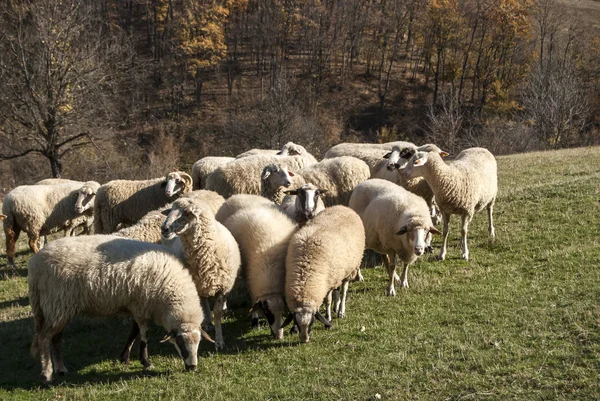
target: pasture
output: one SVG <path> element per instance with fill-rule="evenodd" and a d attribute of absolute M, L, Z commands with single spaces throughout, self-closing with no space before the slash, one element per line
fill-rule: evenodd
<path fill-rule="evenodd" d="M 600 399 L 600 147 L 498 157 L 499 193 L 495 210 L 496 242 L 488 241 L 486 212 L 475 215 L 469 231 L 470 262 L 460 259 L 460 218 L 453 216 L 447 260 L 440 263 L 428 254 L 409 272 L 410 289 L 397 289 L 397 297 L 385 297 L 386 275 L 383 268 L 363 269 L 365 282 L 350 284 L 346 319 L 334 318 L 332 331 L 315 324 L 310 344 L 302 344 L 287 332 L 284 341 L 273 341 L 266 325 L 257 331 L 250 330 L 249 302 L 239 294 L 231 299 L 223 328 L 226 345 L 225 352 L 215 353 L 211 343 L 202 342 L 197 372 L 186 373 L 173 345 L 158 343 L 165 333 L 154 326 L 149 335 L 149 353 L 155 369 L 145 372 L 138 361 L 135 346 L 129 366 L 116 362 L 129 331 L 128 319 L 77 319 L 65 330 L 63 350 L 68 373 L 48 389 L 41 386 L 39 361 L 29 355 L 33 329 L 27 292 L 27 262 L 31 254 L 21 237 L 16 271 L 0 271 L 0 399 L 160 400 L 370 400 L 381 400 Z M 6 265 L 3 237 L 0 246 L 0 268 Z M 440 241 L 437 237 L 433 243 L 437 251 Z"/>

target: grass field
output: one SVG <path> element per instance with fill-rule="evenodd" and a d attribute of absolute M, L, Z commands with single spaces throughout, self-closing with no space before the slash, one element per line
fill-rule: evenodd
<path fill-rule="evenodd" d="M 399 291 L 395 298 L 385 297 L 386 279 L 382 268 L 364 269 L 365 282 L 351 284 L 346 319 L 335 319 L 330 332 L 316 325 L 310 344 L 300 344 L 297 336 L 287 336 L 280 342 L 271 339 L 267 329 L 249 331 L 248 302 L 240 297 L 232 299 L 224 327 L 226 351 L 218 354 L 207 344 L 202 344 L 197 372 L 187 374 L 172 345 L 158 343 L 165 332 L 155 327 L 150 335 L 149 352 L 155 368 L 145 372 L 136 360 L 126 367 L 115 362 L 130 329 L 127 319 L 78 319 L 66 328 L 64 339 L 65 362 L 70 372 L 50 389 L 40 388 L 39 363 L 28 354 L 33 330 L 27 294 L 26 267 L 30 254 L 22 240 L 17 270 L 0 277 L 0 399 L 59 400 L 63 399 L 166 400 L 203 399 L 210 400 L 354 400 L 385 399 L 478 400 L 600 399 L 600 147 L 499 157 L 499 192 L 495 216 L 497 241 L 488 242 L 486 213 L 476 214 L 470 230 L 470 262 L 459 259 L 459 218 L 453 217 L 447 261 L 423 260 L 409 273 L 410 289 Z"/>

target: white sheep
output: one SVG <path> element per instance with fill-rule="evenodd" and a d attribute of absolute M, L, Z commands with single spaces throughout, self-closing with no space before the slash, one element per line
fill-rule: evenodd
<path fill-rule="evenodd" d="M 409 267 L 417 258 L 423 254 L 427 246 L 426 238 L 428 233 L 439 233 L 432 223 L 428 207 L 424 199 L 388 181 L 379 179 L 371 179 L 358 185 L 354 192 L 350 201 L 350 206 L 360 217 L 364 226 L 366 238 L 366 248 L 381 254 L 389 276 L 388 295 L 395 296 L 396 292 L 394 286 L 397 255 L 404 265 L 401 281 L 403 287 L 408 288 L 407 276 Z"/>
<path fill-rule="evenodd" d="M 462 220 L 461 237 L 462 258 L 468 261 L 469 255 L 467 244 L 468 226 L 475 212 L 487 207 L 488 217 L 488 227 L 489 235 L 494 239 L 493 208 L 497 194 L 497 164 L 495 158 L 486 148 L 469 148 L 459 153 L 455 160 L 446 165 L 439 152 L 416 152 L 403 169 L 403 174 L 408 178 L 423 177 L 427 182 L 433 191 L 436 202 L 442 214 L 444 224 L 443 229 L 443 243 L 438 258 L 443 261 L 446 255 L 450 216 L 454 214 L 460 215 Z"/>
<path fill-rule="evenodd" d="M 207 156 L 195 162 L 192 167 L 191 172 L 191 176 L 193 180 L 193 190 L 203 189 L 206 184 L 206 177 L 219 167 L 224 165 L 236 159 L 232 157 L 221 157 Z"/>
<path fill-rule="evenodd" d="M 74 180 L 59 178 L 47 178 L 49 179 L 44 179 L 37 182 L 33 185 L 52 185 L 70 183 L 76 183 L 83 184 L 83 182 Z"/>
<path fill-rule="evenodd" d="M 119 224 L 123 226 L 133 225 L 147 213 L 163 206 L 180 196 L 192 190 L 192 177 L 186 173 L 180 172 L 171 172 L 164 178 L 139 181 L 119 180 L 110 181 L 99 188 L 97 193 L 94 211 L 95 216 L 94 225 L 94 233 L 99 234 L 106 234 L 114 232 Z"/>
<path fill-rule="evenodd" d="M 282 317 L 285 311 L 284 291 L 285 287 L 285 263 L 288 245 L 291 237 L 297 228 L 293 221 L 282 212 L 275 208 L 266 206 L 241 210 L 225 220 L 224 225 L 229 230 L 236 240 L 239 246 L 242 259 L 242 270 L 253 303 L 252 313 L 258 315 L 253 318 L 253 326 L 258 326 L 258 316 L 263 315 L 270 325 L 272 334 L 278 339 L 283 339 Z"/>
<path fill-rule="evenodd" d="M 191 274 L 202 302 L 205 315 L 205 324 L 210 325 L 210 307 L 208 303 L 209 298 L 215 298 L 214 306 L 215 334 L 215 345 L 218 350 L 224 347 L 221 323 L 223 308 L 227 296 L 233 287 L 240 270 L 241 259 L 238 245 L 231 233 L 220 223 L 216 221 L 214 215 L 209 206 L 200 201 L 187 198 L 180 198 L 174 202 L 162 227 L 162 234 L 164 238 L 169 239 L 179 235 L 185 255 L 185 264 Z"/>
<path fill-rule="evenodd" d="M 100 186 L 95 182 L 88 182 L 82 186 L 80 182 L 48 185 L 30 185 L 20 186 L 12 190 L 5 196 L 2 207 L 2 212 L 7 216 L 3 223 L 6 240 L 6 248 L 9 267 L 14 265 L 14 258 L 16 243 L 21 231 L 27 232 L 30 248 L 35 254 L 39 250 L 41 237 L 60 230 L 64 230 L 66 235 L 70 235 L 74 227 L 91 220 L 93 216 L 92 211 L 81 207 L 75 208 L 82 195 L 80 191 L 84 189 L 93 191 Z M 93 205 L 93 195 L 90 200 Z M 83 213 L 76 211 L 81 209 Z"/>
<path fill-rule="evenodd" d="M 236 156 L 236 159 L 257 155 L 269 155 L 292 156 L 299 155 L 306 159 L 310 163 L 316 163 L 317 161 L 315 157 L 311 154 L 302 146 L 293 142 L 288 142 L 284 144 L 280 150 L 264 149 L 252 149 L 248 151 L 242 153 Z"/>
<path fill-rule="evenodd" d="M 289 244 L 286 260 L 286 270 L 285 291 L 287 304 L 298 327 L 301 341 L 308 342 L 315 317 L 330 327 L 332 291 L 342 286 L 342 298 L 335 301 L 335 310 L 340 318 L 344 317 L 347 292 L 349 281 L 355 278 L 362 258 L 365 242 L 364 228 L 360 217 L 351 209 L 342 205 L 329 208 L 322 212 L 294 234 Z M 320 315 L 319 308 L 325 298 L 327 303 L 327 320 Z"/>
<path fill-rule="evenodd" d="M 77 315 L 106 316 L 121 314 L 131 314 L 141 335 L 140 360 L 145 367 L 151 367 L 147 351 L 147 331 L 152 321 L 164 327 L 185 363 L 186 369 L 194 370 L 197 365 L 197 350 L 202 333 L 200 326 L 203 317 L 198 296 L 189 273 L 178 260 L 157 245 L 106 235 L 64 238 L 53 242 L 31 258 L 28 267 L 29 298 L 34 319 L 35 331 L 31 348 L 33 355 L 41 358 L 43 382 L 51 383 L 54 371 L 63 375 L 67 370 L 64 366 L 61 349 L 62 332 L 67 324 Z M 138 333 L 133 331 L 134 337 L 129 339 L 122 354 L 128 361 L 130 349 Z"/>
<path fill-rule="evenodd" d="M 254 148 L 237 155 L 234 159 L 238 159 L 259 155 L 276 155 L 280 152 L 279 150 L 271 149 L 264 149 Z"/>
<path fill-rule="evenodd" d="M 211 174 L 207 178 L 206 189 L 212 190 L 227 198 L 235 194 L 260 194 L 261 179 L 261 174 L 265 166 L 276 163 L 291 170 L 299 170 L 310 163 L 301 156 L 280 156 L 274 155 L 270 156 L 260 155 L 255 155 L 236 160 L 218 168 Z"/>

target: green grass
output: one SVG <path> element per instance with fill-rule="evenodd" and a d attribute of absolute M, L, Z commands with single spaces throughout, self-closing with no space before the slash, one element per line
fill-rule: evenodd
<path fill-rule="evenodd" d="M 164 333 L 157 327 L 150 334 L 150 355 L 156 369 L 145 372 L 136 360 L 126 367 L 115 362 L 129 331 L 127 319 L 77 319 L 65 330 L 64 343 L 65 362 L 70 372 L 49 389 L 39 387 L 39 362 L 29 355 L 32 327 L 27 295 L 26 265 L 30 255 L 22 241 L 17 270 L 0 279 L 0 399 L 136 399 L 279 400 L 298 399 L 350 400 L 383 399 L 481 400 L 494 399 L 600 399 L 600 147 L 499 157 L 499 193 L 495 213 L 497 241 L 488 241 L 486 213 L 476 215 L 471 226 L 469 243 L 471 262 L 460 260 L 458 217 L 452 219 L 448 261 L 421 260 L 409 273 L 410 288 L 394 298 L 385 297 L 386 279 L 382 268 L 364 270 L 365 282 L 351 284 L 346 319 L 334 320 L 331 332 L 316 325 L 310 344 L 300 344 L 296 335 L 279 342 L 271 339 L 266 328 L 249 331 L 248 302 L 240 296 L 232 299 L 224 328 L 227 351 L 216 354 L 208 344 L 202 344 L 197 372 L 187 374 L 172 345 L 158 343 Z"/>

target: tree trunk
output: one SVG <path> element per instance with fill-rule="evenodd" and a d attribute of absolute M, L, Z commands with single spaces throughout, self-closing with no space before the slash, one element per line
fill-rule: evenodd
<path fill-rule="evenodd" d="M 51 169 L 52 175 L 55 178 L 61 178 L 62 170 L 63 166 L 62 165 L 61 158 L 59 152 L 55 149 L 51 149 L 46 155 L 50 162 Z"/>

